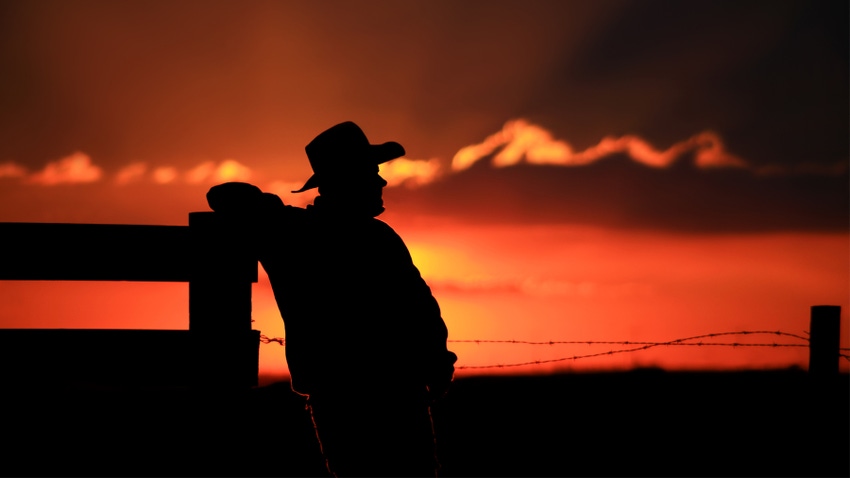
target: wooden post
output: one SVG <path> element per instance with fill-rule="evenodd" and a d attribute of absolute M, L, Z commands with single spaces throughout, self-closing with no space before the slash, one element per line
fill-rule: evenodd
<path fill-rule="evenodd" d="M 189 284 L 189 329 L 193 336 L 196 361 L 195 384 L 242 388 L 257 385 L 259 346 L 259 331 L 252 330 L 251 318 L 252 310 L 252 283 L 257 281 L 258 266 L 248 249 L 250 244 L 243 231 L 238 230 L 232 225 L 224 223 L 219 216 L 212 212 L 194 212 L 189 214 L 189 223 L 192 261 Z"/>
<path fill-rule="evenodd" d="M 832 305 L 817 305 L 811 307 L 810 328 L 810 349 L 809 372 L 812 376 L 827 377 L 833 377 L 838 375 L 839 367 L 840 327 L 840 317 L 841 307 Z"/>

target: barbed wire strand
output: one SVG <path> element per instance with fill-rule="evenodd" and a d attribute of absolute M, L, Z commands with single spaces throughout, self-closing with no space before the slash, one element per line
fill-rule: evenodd
<path fill-rule="evenodd" d="M 275 343 L 277 343 L 282 346 L 285 346 L 285 338 L 275 337 L 271 338 L 261 333 L 260 338 L 260 342 L 264 344 Z"/>
<path fill-rule="evenodd" d="M 542 341 L 471 339 L 461 339 L 447 340 L 452 343 L 548 345 L 638 345 L 636 347 L 551 359 L 508 364 L 456 366 L 457 369 L 479 369 L 517 367 L 559 362 L 641 351 L 660 346 L 716 346 L 739 347 L 810 347 L 806 344 L 769 343 L 705 342 L 689 343 L 696 340 L 734 335 L 763 335 L 767 334 L 793 338 L 809 342 L 809 338 L 796 334 L 779 331 L 739 331 L 704 334 L 681 338 L 663 342 L 633 341 Z M 271 337 L 261 334 L 260 341 L 265 344 L 275 343 L 285 347 L 285 338 Z M 850 355 L 839 354 L 840 357 L 850 361 Z M 850 348 L 840 348 L 839 351 L 848 351 Z"/>
<path fill-rule="evenodd" d="M 807 347 L 807 345 L 799 344 L 756 344 L 734 343 L 717 343 L 695 344 L 663 343 L 653 343 L 634 348 L 611 350 L 602 352 L 565 357 L 553 359 L 531 361 L 519 363 L 470 366 L 458 366 L 457 369 L 478 369 L 501 368 L 537 365 L 596 357 L 641 351 L 656 347 L 673 345 L 712 346 L 751 347 Z"/>
<path fill-rule="evenodd" d="M 575 344 L 600 345 L 642 345 L 671 344 L 707 338 L 713 338 L 722 336 L 737 335 L 751 335 L 758 334 L 784 336 L 803 340 L 808 342 L 809 338 L 796 334 L 779 331 L 762 331 L 746 331 L 726 332 L 705 334 L 682 338 L 677 339 L 666 342 L 615 341 L 589 341 L 585 340 L 563 341 L 534 341 L 510 340 L 461 339 L 449 340 L 449 342 L 460 343 L 501 343 L 514 344 L 537 345 L 552 345 Z"/>
<path fill-rule="evenodd" d="M 809 342 L 808 338 L 795 334 L 779 331 L 737 331 L 735 332 L 727 332 L 703 334 L 661 342 L 606 341 L 562 341 L 556 343 L 572 344 L 605 345 L 640 345 L 636 347 L 594 353 L 577 355 L 552 359 L 506 364 L 470 366 L 458 366 L 457 369 L 484 369 L 514 367 L 537 365 L 604 356 L 641 351 L 661 346 L 719 346 L 742 347 L 808 347 L 808 344 L 746 343 L 705 342 L 687 343 L 696 340 L 734 335 L 752 335 L 765 334 L 789 337 Z M 549 345 L 548 342 L 526 342 L 526 344 L 543 345 Z M 494 343 L 513 343 L 508 341 Z"/>

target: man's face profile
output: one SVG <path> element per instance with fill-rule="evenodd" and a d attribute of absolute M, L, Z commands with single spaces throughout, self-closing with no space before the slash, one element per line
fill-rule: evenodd
<path fill-rule="evenodd" d="M 379 175 L 377 165 L 374 171 L 363 171 L 349 172 L 343 175 L 324 178 L 320 187 L 320 195 L 332 199 L 337 203 L 345 205 L 345 209 L 353 212 L 367 214 L 373 217 L 380 215 L 384 210 L 382 195 L 382 190 L 388 183 Z"/>

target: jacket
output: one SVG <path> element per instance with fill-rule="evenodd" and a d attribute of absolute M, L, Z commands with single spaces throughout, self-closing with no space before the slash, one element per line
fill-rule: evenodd
<path fill-rule="evenodd" d="M 444 393 L 452 379 L 456 355 L 447 349 L 447 330 L 438 304 L 414 263 L 401 237 L 387 223 L 371 217 L 353 218 L 338 214 L 322 205 L 318 197 L 315 204 L 302 208 L 284 205 L 280 198 L 245 183 L 226 183 L 212 188 L 206 196 L 211 207 L 247 229 L 253 240 L 256 255 L 267 274 L 283 321 L 286 335 L 286 356 L 294 391 L 307 395 L 318 391 L 343 389 L 366 391 L 397 385 L 427 386 L 436 399 Z"/>

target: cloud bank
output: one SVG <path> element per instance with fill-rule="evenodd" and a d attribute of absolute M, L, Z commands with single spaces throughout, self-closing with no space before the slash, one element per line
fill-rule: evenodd
<path fill-rule="evenodd" d="M 481 142 L 460 149 L 448 167 L 426 180 L 422 177 L 419 188 L 393 188 L 388 191 L 388 206 L 413 209 L 425 214 L 454 216 L 470 222 L 521 223 L 570 223 L 618 227 L 672 230 L 687 232 L 752 232 L 788 230 L 843 231 L 850 229 L 850 187 L 846 162 L 829 165 L 801 162 L 795 165 L 753 167 L 748 161 L 729 151 L 717 133 L 705 130 L 661 150 L 635 135 L 603 138 L 599 143 L 581 151 L 575 151 L 568 142 L 554 138 L 546 129 L 523 120 L 513 120 Z"/>
<path fill-rule="evenodd" d="M 756 166 L 729 150 L 719 133 L 709 130 L 702 131 L 662 149 L 636 135 L 606 136 L 597 143 L 577 152 L 568 141 L 555 138 L 549 130 L 520 118 L 507 121 L 501 130 L 486 137 L 483 141 L 459 148 L 446 168 L 439 159 L 421 160 L 402 158 L 381 165 L 381 173 L 391 186 L 419 187 L 464 171 L 481 162 L 492 168 L 503 168 L 519 165 L 573 167 L 589 166 L 610 157 L 622 157 L 640 165 L 660 170 L 675 167 L 680 162 L 688 162 L 698 170 L 733 169 L 747 170 L 756 175 L 815 175 L 840 176 L 847 171 L 848 165 L 846 161 L 831 163 L 805 161 L 794 164 L 772 164 Z"/>
<path fill-rule="evenodd" d="M 169 165 L 153 167 L 144 162 L 135 162 L 122 167 L 108 179 L 121 186 L 144 181 L 160 184 L 213 184 L 229 181 L 249 181 L 253 175 L 250 168 L 233 159 L 228 159 L 218 163 L 211 161 L 204 162 L 185 170 Z M 11 162 L 0 164 L 0 178 L 12 178 L 20 180 L 22 184 L 48 186 L 54 186 L 62 184 L 72 184 L 95 183 L 107 178 L 103 168 L 95 164 L 88 154 L 81 152 L 76 152 L 58 160 L 49 162 L 39 171 L 31 172 L 21 165 Z"/>
<path fill-rule="evenodd" d="M 464 170 L 485 157 L 492 156 L 491 164 L 496 167 L 510 166 L 523 162 L 530 164 L 549 164 L 569 166 L 581 166 L 590 164 L 613 154 L 625 154 L 636 162 L 652 167 L 665 168 L 686 154 L 693 153 L 696 166 L 703 168 L 720 167 L 745 167 L 746 163 L 741 159 L 727 152 L 719 135 L 711 131 L 702 132 L 660 151 L 638 136 L 630 135 L 617 137 L 607 136 L 597 144 L 577 153 L 566 141 L 554 139 L 549 131 L 522 119 L 516 119 L 506 123 L 502 130 L 486 138 L 483 142 L 462 148 L 453 158 L 451 165 L 453 171 Z"/>
<path fill-rule="evenodd" d="M 728 150 L 719 134 L 705 130 L 661 149 L 636 135 L 610 136 L 578 152 L 567 141 L 556 138 L 547 129 L 518 118 L 479 142 L 460 148 L 450 162 L 437 158 L 422 160 L 404 157 L 381 165 L 381 174 L 389 184 L 384 196 L 388 211 L 450 217 L 469 222 L 582 224 L 609 227 L 673 230 L 686 232 L 835 231 L 850 231 L 850 184 L 846 163 L 801 162 L 796 165 L 754 167 L 745 159 Z M 287 205 L 304 206 L 313 201 L 316 192 L 292 194 L 304 181 L 275 180 L 235 160 L 205 161 L 186 168 L 135 161 L 108 174 L 85 153 L 77 152 L 31 172 L 11 161 L 0 165 L 0 179 L 15 181 L 23 187 L 110 183 L 121 187 L 134 184 L 165 185 L 186 188 L 200 188 L 227 181 L 251 181 L 265 190 L 279 195 Z M 109 193 L 121 195 L 120 188 Z"/>
<path fill-rule="evenodd" d="M 87 154 L 80 152 L 76 152 L 68 156 L 47 164 L 42 170 L 28 175 L 23 173 L 18 177 L 23 177 L 25 182 L 47 186 L 52 186 L 62 184 L 87 183 L 96 182 L 102 177 L 103 173 L 101 168 L 93 164 L 91 159 Z"/>

